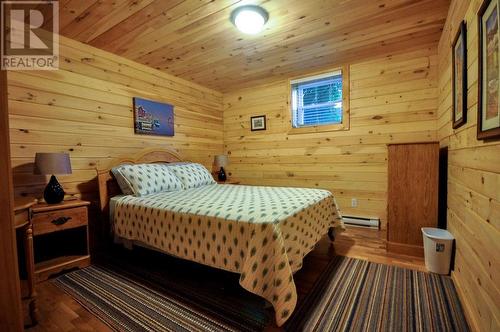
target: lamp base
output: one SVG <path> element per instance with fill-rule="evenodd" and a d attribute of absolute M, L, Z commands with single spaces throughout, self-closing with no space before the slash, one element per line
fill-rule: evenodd
<path fill-rule="evenodd" d="M 218 180 L 222 182 L 226 181 L 227 179 L 227 177 L 223 167 L 221 167 L 219 172 L 218 173 Z"/>
<path fill-rule="evenodd" d="M 63 201 L 65 193 L 62 187 L 59 183 L 54 175 L 52 175 L 49 182 L 46 187 L 44 191 L 44 199 L 46 203 L 51 204 L 57 204 Z"/>

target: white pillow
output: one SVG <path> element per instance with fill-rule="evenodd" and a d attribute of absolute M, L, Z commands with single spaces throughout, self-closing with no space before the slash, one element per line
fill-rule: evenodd
<path fill-rule="evenodd" d="M 181 190 L 183 189 L 183 185 L 181 181 L 170 169 L 166 164 L 137 164 L 133 165 L 121 165 L 118 170 L 135 196 L 143 196 L 156 193 Z"/>
<path fill-rule="evenodd" d="M 197 163 L 189 163 L 187 164 L 177 164 L 168 166 L 182 182 L 185 189 L 196 188 L 202 186 L 216 183 L 209 171 L 202 165 Z"/>

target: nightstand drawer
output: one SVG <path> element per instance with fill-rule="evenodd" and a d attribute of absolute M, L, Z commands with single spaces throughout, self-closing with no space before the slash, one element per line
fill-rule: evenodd
<path fill-rule="evenodd" d="M 75 208 L 58 210 L 51 212 L 36 213 L 33 217 L 33 231 L 34 235 L 46 234 L 58 231 L 87 225 L 87 207 L 79 207 Z"/>

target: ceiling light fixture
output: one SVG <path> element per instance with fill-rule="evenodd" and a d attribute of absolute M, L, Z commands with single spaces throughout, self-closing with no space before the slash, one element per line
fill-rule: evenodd
<path fill-rule="evenodd" d="M 234 25 L 242 32 L 246 34 L 256 34 L 262 31 L 269 17 L 269 15 L 267 11 L 261 7 L 253 5 L 247 5 L 235 9 L 231 14 L 231 20 Z"/>

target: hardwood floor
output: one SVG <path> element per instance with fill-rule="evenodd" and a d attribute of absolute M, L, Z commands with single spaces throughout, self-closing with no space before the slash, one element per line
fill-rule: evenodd
<path fill-rule="evenodd" d="M 299 301 L 307 294 L 331 257 L 335 255 L 342 255 L 372 261 L 378 263 L 394 265 L 407 268 L 425 271 L 424 259 L 387 253 L 385 249 L 385 232 L 361 228 L 349 227 L 345 232 L 338 234 L 333 247 L 326 237 L 318 244 L 317 248 L 306 257 L 303 268 L 294 276 L 299 296 Z M 111 331 L 108 327 L 65 293 L 53 285 L 49 280 L 38 285 L 38 301 L 40 312 L 40 320 L 38 325 L 27 329 L 27 331 Z M 272 331 L 281 331 L 273 324 L 266 329 Z"/>

